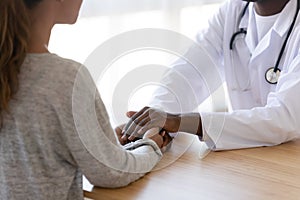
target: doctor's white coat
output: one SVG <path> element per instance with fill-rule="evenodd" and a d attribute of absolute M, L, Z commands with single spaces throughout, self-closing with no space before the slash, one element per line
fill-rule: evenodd
<path fill-rule="evenodd" d="M 165 87 L 158 89 L 155 93 L 151 106 L 159 107 L 170 112 L 191 112 L 209 96 L 213 90 L 218 88 L 223 81 L 227 83 L 229 98 L 234 111 L 227 113 L 214 112 L 206 113 L 200 112 L 202 118 L 203 132 L 203 140 L 211 148 L 217 150 L 276 145 L 300 137 L 300 56 L 299 52 L 300 46 L 300 13 L 289 39 L 279 66 L 281 70 L 281 75 L 277 84 L 270 84 L 265 81 L 265 71 L 274 66 L 295 15 L 297 6 L 297 0 L 290 0 L 278 17 L 274 25 L 261 41 L 257 41 L 257 37 L 253 3 L 250 4 L 243 18 L 239 21 L 239 16 L 246 3 L 241 0 L 229 0 L 221 6 L 219 10 L 209 22 L 209 28 L 197 34 L 197 41 L 207 52 L 218 68 L 222 81 L 215 81 L 208 90 L 207 80 L 214 77 L 201 77 L 201 68 L 210 68 L 201 62 L 201 56 L 199 56 L 199 70 L 184 60 L 178 60 L 171 69 L 164 77 L 162 82 Z M 240 28 L 247 28 L 247 36 L 240 35 L 235 39 L 233 51 L 229 47 L 231 36 Z M 189 54 L 193 54 L 191 47 Z M 188 80 L 185 84 L 183 80 Z"/>

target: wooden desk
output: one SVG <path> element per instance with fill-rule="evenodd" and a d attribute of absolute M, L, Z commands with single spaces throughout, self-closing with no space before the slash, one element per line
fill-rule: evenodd
<path fill-rule="evenodd" d="M 116 189 L 106 189 L 94 187 L 91 192 L 85 191 L 85 196 L 92 199 L 139 200 L 158 200 L 162 199 L 171 200 L 182 199 L 186 200 L 203 199 L 207 200 L 226 199 L 232 200 L 235 199 L 239 200 L 252 199 L 250 200 L 280 199 L 287 200 L 300 199 L 300 140 L 295 141 L 273 147 L 266 147 L 240 150 L 217 152 L 210 152 L 208 156 L 203 159 L 199 159 L 199 141 L 194 140 L 192 144 L 184 154 L 173 164 L 163 169 L 149 173 L 145 177 L 130 185 L 124 188 Z"/>

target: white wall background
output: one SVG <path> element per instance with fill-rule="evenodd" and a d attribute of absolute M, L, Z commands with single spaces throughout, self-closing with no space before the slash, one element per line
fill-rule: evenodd
<path fill-rule="evenodd" d="M 98 46 L 108 39 L 123 32 L 141 28 L 159 28 L 172 30 L 193 38 L 198 30 L 207 26 L 207 20 L 216 10 L 224 0 L 85 0 L 78 21 L 75 25 L 56 25 L 53 30 L 49 46 L 49 50 L 61 56 L 73 59 L 79 62 L 83 63 L 89 54 Z M 133 54 L 129 54 L 115 61 L 111 67 L 114 68 L 106 77 L 103 81 L 96 83 L 102 86 L 100 90 L 101 96 L 109 112 L 111 104 L 112 86 L 129 70 L 142 65 L 152 64 L 167 65 L 177 58 L 164 52 L 150 51 L 140 51 Z M 132 95 L 130 99 L 125 99 L 128 103 L 128 109 L 137 110 L 144 106 L 155 88 L 151 87 L 144 87 L 140 90 L 136 90 Z M 202 108 L 208 110 L 212 108 L 209 99 Z"/>

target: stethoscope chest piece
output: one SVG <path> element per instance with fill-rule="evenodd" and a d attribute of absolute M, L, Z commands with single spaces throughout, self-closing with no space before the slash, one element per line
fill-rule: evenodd
<path fill-rule="evenodd" d="M 265 74 L 265 78 L 268 83 L 273 84 L 277 84 L 281 71 L 280 69 L 276 69 L 273 67 L 272 67 L 268 69 Z"/>
<path fill-rule="evenodd" d="M 270 84 L 277 84 L 281 71 L 279 68 L 279 65 L 285 50 L 287 43 L 292 32 L 294 27 L 297 20 L 298 15 L 300 8 L 300 0 L 297 0 L 297 8 L 292 24 L 291 24 L 286 37 L 283 43 L 278 57 L 276 62 L 275 67 L 272 67 L 267 70 L 265 74 L 265 80 Z M 242 28 L 240 29 L 232 35 L 229 46 L 230 50 L 233 50 L 233 47 L 234 41 L 237 35 L 242 34 L 247 34 L 247 30 L 244 28 Z M 242 21 L 241 20 L 245 14 L 250 2 L 251 1 L 248 1 L 241 13 L 237 24 L 238 24 Z"/>

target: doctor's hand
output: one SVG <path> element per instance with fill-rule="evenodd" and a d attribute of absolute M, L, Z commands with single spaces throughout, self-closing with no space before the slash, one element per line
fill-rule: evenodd
<path fill-rule="evenodd" d="M 154 108 L 145 107 L 138 112 L 128 112 L 127 115 L 130 119 L 128 123 L 124 126 L 122 134 L 122 139 L 131 141 L 137 138 L 142 136 L 146 131 L 154 127 L 157 127 L 171 133 L 182 131 L 202 137 L 203 136 L 202 129 L 202 123 L 200 113 L 171 114 Z"/>
<path fill-rule="evenodd" d="M 123 133 L 122 140 L 124 141 L 129 140 L 131 141 L 137 138 L 141 138 L 145 133 L 147 131 L 153 128 L 158 128 L 162 129 L 167 132 L 172 132 L 170 133 L 176 132 L 179 130 L 180 122 L 180 115 L 172 114 L 164 112 L 164 111 L 153 108 L 148 107 L 144 107 L 143 109 L 138 112 L 128 112 L 127 115 L 130 119 L 123 129 Z"/>
<path fill-rule="evenodd" d="M 147 131 L 143 137 L 144 138 L 148 138 L 154 140 L 160 140 L 160 136 L 163 141 L 161 146 L 160 144 L 159 146 L 164 147 L 169 144 L 172 140 L 173 139 L 165 130 L 161 130 L 153 128 L 154 129 L 150 129 L 152 130 Z M 122 131 L 126 124 L 121 124 L 115 128 L 115 132 L 117 136 L 118 140 L 122 146 L 133 141 L 128 140 L 128 137 L 123 137 Z M 136 140 L 138 139 L 140 138 L 136 138 Z"/>
<path fill-rule="evenodd" d="M 153 128 L 149 130 L 144 134 L 143 138 L 148 138 L 154 140 L 160 148 L 163 153 L 169 148 L 173 139 L 167 132 L 158 128 Z"/>
<path fill-rule="evenodd" d="M 152 130 L 147 131 L 143 137 L 143 138 L 147 138 L 152 139 L 161 149 L 163 153 L 168 147 L 173 138 L 169 135 L 166 131 L 153 128 Z M 130 140 L 122 138 L 122 131 L 125 125 L 126 124 L 122 124 L 115 128 L 115 131 L 119 141 L 121 145 L 124 145 L 131 142 Z M 136 139 L 138 139 L 137 137 Z"/>

